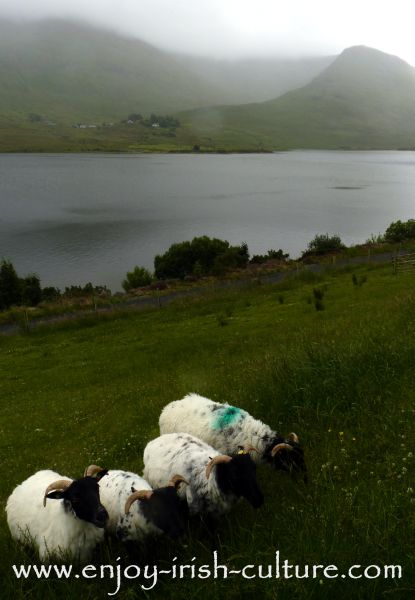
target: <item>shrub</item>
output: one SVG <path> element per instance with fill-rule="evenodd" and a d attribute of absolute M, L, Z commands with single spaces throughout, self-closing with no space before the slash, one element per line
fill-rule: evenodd
<path fill-rule="evenodd" d="M 61 296 L 61 292 L 58 288 L 51 286 L 49 286 L 42 289 L 42 300 L 46 302 L 54 302 L 58 300 Z"/>
<path fill-rule="evenodd" d="M 131 272 L 127 272 L 126 277 L 123 281 L 122 284 L 123 289 L 127 292 L 133 289 L 149 285 L 152 281 L 152 276 L 150 272 L 144 267 L 136 266 Z"/>
<path fill-rule="evenodd" d="M 190 275 L 196 275 L 221 274 L 229 268 L 241 268 L 245 267 L 249 259 L 248 245 L 244 243 L 239 246 L 230 246 L 229 242 L 215 238 L 210 238 L 206 236 L 201 236 L 189 241 L 174 244 L 162 255 L 157 255 L 154 260 L 155 270 L 155 275 L 158 279 L 177 278 L 183 279 Z"/>
<path fill-rule="evenodd" d="M 127 120 L 128 121 L 134 121 L 132 122 L 142 121 L 143 119 L 142 115 L 139 113 L 132 113 L 128 115 Z"/>
<path fill-rule="evenodd" d="M 80 298 L 86 296 L 96 295 L 101 296 L 107 296 L 111 295 L 110 290 L 105 286 L 95 286 L 90 282 L 83 286 L 77 285 L 72 285 L 69 287 L 65 287 L 65 292 L 64 290 L 63 296 L 67 298 Z M 58 292 L 60 294 L 59 289 Z"/>
<path fill-rule="evenodd" d="M 316 301 L 320 301 L 323 299 L 324 295 L 324 290 L 321 288 L 313 288 L 313 294 Z"/>
<path fill-rule="evenodd" d="M 255 264 L 261 264 L 269 260 L 279 260 L 284 261 L 288 259 L 290 254 L 284 253 L 282 249 L 277 250 L 269 249 L 266 255 L 255 255 L 251 258 L 250 263 Z"/>
<path fill-rule="evenodd" d="M 31 274 L 21 280 L 22 290 L 22 304 L 26 306 L 35 306 L 41 302 L 42 298 L 42 292 L 39 278 L 36 274 Z"/>
<path fill-rule="evenodd" d="M 376 235 L 372 233 L 370 237 L 366 240 L 365 244 L 373 246 L 384 243 L 386 240 L 385 241 L 385 236 L 381 234 L 376 234 Z"/>
<path fill-rule="evenodd" d="M 3 260 L 0 264 L 0 310 L 6 309 L 13 305 L 19 305 L 21 301 L 22 283 L 18 276 L 12 263 L 7 260 Z"/>
<path fill-rule="evenodd" d="M 324 304 L 321 299 L 315 299 L 315 301 L 314 303 L 316 311 L 323 311 L 325 308 Z"/>
<path fill-rule="evenodd" d="M 403 222 L 399 220 L 395 222 L 391 223 L 385 232 L 385 240 L 388 242 L 399 242 L 403 241 L 407 239 L 415 238 L 415 219 L 410 219 L 409 221 Z"/>
<path fill-rule="evenodd" d="M 321 255 L 333 252 L 337 252 L 345 248 L 339 236 L 335 235 L 331 236 L 328 234 L 317 234 L 314 239 L 309 242 L 307 250 L 303 252 L 303 256 L 311 255 Z"/>
<path fill-rule="evenodd" d="M 357 276 L 356 274 L 352 274 L 352 281 L 354 286 L 357 287 L 361 287 L 367 280 L 367 276 L 365 275 Z"/>

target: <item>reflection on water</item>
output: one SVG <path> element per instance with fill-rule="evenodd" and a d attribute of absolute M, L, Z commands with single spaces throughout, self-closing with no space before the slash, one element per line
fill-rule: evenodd
<path fill-rule="evenodd" d="M 152 268 L 154 255 L 163 251 L 172 243 L 204 234 L 228 239 L 232 243 L 247 242 L 251 253 L 262 253 L 271 248 L 282 248 L 293 256 L 299 255 L 316 233 L 337 233 L 347 243 L 359 242 L 384 230 L 392 220 L 414 218 L 415 152 L 343 152 L 298 151 L 271 155 L 190 156 L 182 155 L 0 155 L 0 256 L 12 260 L 21 275 L 37 271 L 44 285 L 66 285 L 87 283 L 106 284 L 115 292 L 127 270 L 138 264 Z"/>

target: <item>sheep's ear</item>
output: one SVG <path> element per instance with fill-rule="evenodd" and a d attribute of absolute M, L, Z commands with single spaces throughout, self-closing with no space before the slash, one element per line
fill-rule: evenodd
<path fill-rule="evenodd" d="M 102 470 L 98 472 L 95 476 L 96 480 L 98 480 L 98 481 L 103 477 L 108 474 L 108 469 L 102 469 Z"/>
<path fill-rule="evenodd" d="M 48 494 L 47 494 L 46 498 L 51 499 L 63 499 L 65 494 L 65 491 L 59 490 L 55 490 L 57 491 L 53 491 Z"/>

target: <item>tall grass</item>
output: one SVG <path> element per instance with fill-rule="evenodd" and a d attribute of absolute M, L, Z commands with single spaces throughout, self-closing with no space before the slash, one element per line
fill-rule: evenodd
<path fill-rule="evenodd" d="M 394 277 L 386 266 L 370 272 L 364 287 L 355 288 L 348 272 L 326 275 L 325 310 L 317 313 L 306 301 L 317 281 L 265 285 L 210 294 L 203 298 L 182 300 L 161 310 L 129 314 L 87 324 L 75 323 L 34 331 L 30 337 L 17 336 L 0 339 L 1 449 L 0 496 L 3 503 L 15 485 L 37 469 L 48 467 L 73 476 L 81 475 L 84 465 L 93 462 L 112 468 L 126 468 L 141 472 L 144 445 L 158 433 L 158 416 L 164 404 L 191 391 L 241 406 L 282 432 L 296 431 L 304 445 L 310 478 L 308 485 L 261 466 L 258 475 L 267 502 L 258 512 L 243 502 L 212 531 L 210 525 L 195 518 L 181 544 L 159 538 L 131 556 L 115 541 L 97 550 L 94 564 L 156 564 L 167 569 L 175 556 L 182 563 L 212 564 L 212 550 L 218 550 L 220 562 L 232 567 L 273 563 L 276 549 L 293 564 L 336 564 L 343 573 L 353 564 L 402 565 L 403 579 L 242 579 L 172 580 L 164 576 L 152 592 L 141 591 L 138 581 L 124 581 L 117 598 L 251 598 L 259 595 L 265 599 L 410 598 L 414 588 L 414 485 L 413 430 L 415 378 L 415 296 L 410 279 Z M 4 598 L 31 598 L 98 599 L 115 590 L 114 580 L 16 581 L 10 565 L 35 562 L 34 552 L 14 546 L 3 517 L 0 524 L 1 579 Z M 284 303 L 278 302 L 283 288 Z"/>

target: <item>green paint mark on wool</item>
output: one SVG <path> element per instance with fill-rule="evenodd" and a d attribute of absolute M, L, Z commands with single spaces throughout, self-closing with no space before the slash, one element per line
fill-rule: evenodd
<path fill-rule="evenodd" d="M 216 418 L 213 423 L 213 429 L 225 429 L 231 425 L 240 418 L 243 412 L 241 409 L 230 406 L 219 409 L 216 414 Z"/>

